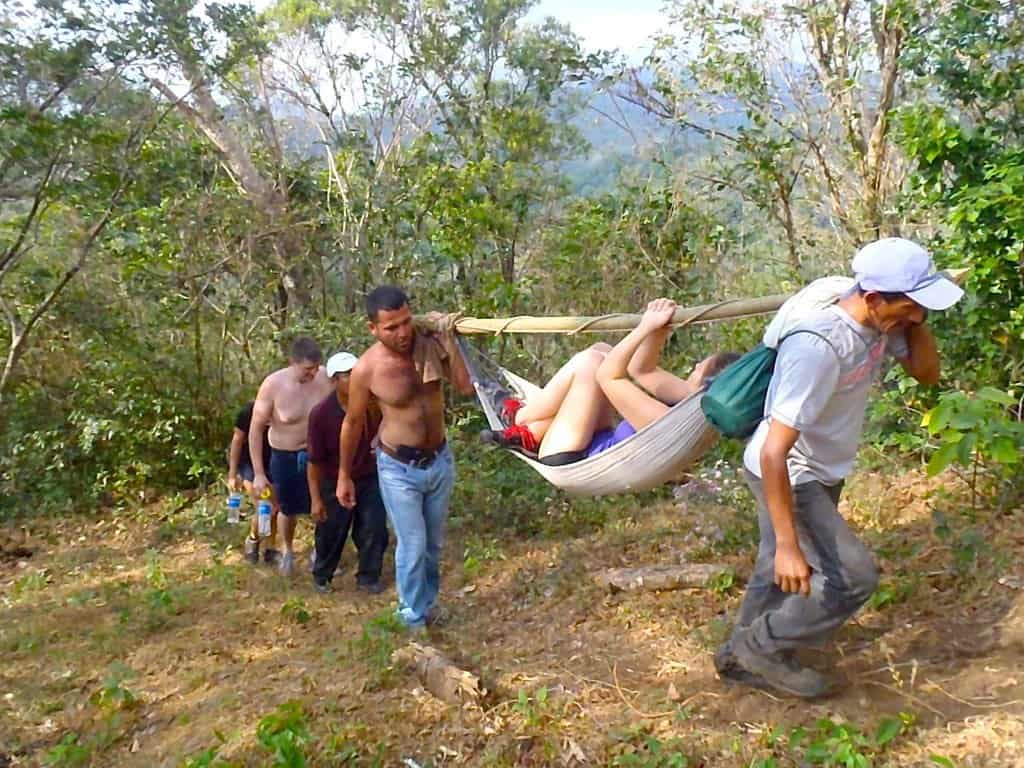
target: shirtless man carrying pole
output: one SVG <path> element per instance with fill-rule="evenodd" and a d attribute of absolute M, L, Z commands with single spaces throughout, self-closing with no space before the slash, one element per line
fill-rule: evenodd
<path fill-rule="evenodd" d="M 416 332 L 406 293 L 394 286 L 380 286 L 367 296 L 366 303 L 370 331 L 377 341 L 362 356 L 351 374 L 348 409 L 341 431 L 338 500 L 343 507 L 352 508 L 357 503 L 352 475 L 354 458 L 364 426 L 370 395 L 375 396 L 383 412 L 376 455 L 381 494 L 397 540 L 395 560 L 399 618 L 411 629 L 419 629 L 432 619 L 439 589 L 439 568 L 450 495 L 454 484 L 454 460 L 445 439 L 444 402 L 441 381 L 446 378 L 461 394 L 473 394 L 474 388 L 449 331 L 436 335 Z"/>
<path fill-rule="evenodd" d="M 294 568 L 293 540 L 298 515 L 310 514 L 310 500 L 306 476 L 306 452 L 308 417 L 312 408 L 333 390 L 322 364 L 322 353 L 318 344 L 310 337 L 297 337 L 290 347 L 288 367 L 270 374 L 260 386 L 255 404 L 249 435 L 250 452 L 254 471 L 253 491 L 257 498 L 270 486 L 263 460 L 264 427 L 269 424 L 268 438 L 271 446 L 270 473 L 273 479 L 273 490 L 280 508 L 279 527 L 284 550 L 280 566 L 282 572 L 289 576 Z"/>

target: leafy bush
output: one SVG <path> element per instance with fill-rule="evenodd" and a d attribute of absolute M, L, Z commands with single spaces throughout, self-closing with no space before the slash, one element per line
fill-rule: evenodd
<path fill-rule="evenodd" d="M 977 502 L 979 472 L 989 472 L 993 478 L 1011 490 L 1017 487 L 1018 468 L 1024 456 L 1024 423 L 1021 419 L 1021 404 L 1011 392 L 1004 392 L 992 387 L 983 387 L 971 395 L 961 391 L 948 392 L 941 396 L 938 405 L 925 414 L 922 424 L 932 436 L 939 440 L 939 446 L 928 462 L 928 475 L 935 475 L 955 463 L 970 470 L 969 481 L 975 506 Z"/>

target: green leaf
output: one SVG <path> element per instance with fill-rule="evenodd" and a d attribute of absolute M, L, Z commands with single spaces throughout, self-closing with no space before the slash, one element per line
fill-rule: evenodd
<path fill-rule="evenodd" d="M 990 386 L 985 386 L 977 391 L 977 397 L 987 401 L 1010 407 L 1016 405 L 1016 401 L 1009 393 L 1002 391 Z"/>
<path fill-rule="evenodd" d="M 956 764 L 951 759 L 947 757 L 935 754 L 931 754 L 929 758 L 932 763 L 943 768 L 956 768 Z"/>
<path fill-rule="evenodd" d="M 968 465 L 971 461 L 973 451 L 977 443 L 978 437 L 976 433 L 969 433 L 964 435 L 963 439 L 957 443 L 957 457 L 961 464 Z"/>
<path fill-rule="evenodd" d="M 931 434 L 937 434 L 943 431 L 954 412 L 955 405 L 953 400 L 944 398 L 940 404 L 928 412 L 928 422 L 927 427 Z"/>
<path fill-rule="evenodd" d="M 957 454 L 957 443 L 947 443 L 938 449 L 931 457 L 927 465 L 927 472 L 928 476 L 934 476 L 938 474 L 948 467 L 956 458 Z"/>
<path fill-rule="evenodd" d="M 885 745 L 891 741 L 902 732 L 903 728 L 901 721 L 895 718 L 885 718 L 880 724 L 875 735 L 875 744 L 880 747 Z"/>
<path fill-rule="evenodd" d="M 1007 436 L 1001 436 L 994 439 L 989 450 L 991 457 L 997 462 L 1001 464 L 1015 464 L 1021 460 L 1021 447 L 1018 446 L 1013 439 Z"/>

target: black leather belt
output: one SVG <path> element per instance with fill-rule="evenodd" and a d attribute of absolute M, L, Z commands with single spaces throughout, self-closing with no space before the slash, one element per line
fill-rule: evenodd
<path fill-rule="evenodd" d="M 424 468 L 429 467 L 446 447 L 446 439 L 434 450 L 423 449 L 404 445 L 393 448 L 380 441 L 378 448 L 395 460 L 413 467 Z"/>

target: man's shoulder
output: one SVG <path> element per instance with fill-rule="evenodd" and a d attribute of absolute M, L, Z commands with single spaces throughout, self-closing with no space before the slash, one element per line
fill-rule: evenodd
<path fill-rule="evenodd" d="M 285 367 L 272 372 L 265 377 L 260 387 L 261 391 L 269 391 L 274 390 L 279 387 L 281 382 L 285 379 L 289 369 Z"/>
<path fill-rule="evenodd" d="M 837 356 L 841 358 L 850 353 L 855 335 L 836 307 L 832 306 L 814 312 L 787 332 L 782 341 L 788 342 L 789 348 L 818 348 L 824 350 L 830 350 Z"/>
<path fill-rule="evenodd" d="M 364 375 L 373 371 L 374 367 L 380 363 L 384 348 L 380 342 L 375 342 L 362 353 L 359 357 L 353 372 Z"/>

